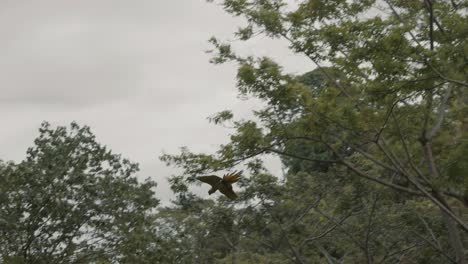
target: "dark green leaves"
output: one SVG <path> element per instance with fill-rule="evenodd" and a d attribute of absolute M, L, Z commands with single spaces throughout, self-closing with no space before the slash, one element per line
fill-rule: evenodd
<path fill-rule="evenodd" d="M 26 160 L 17 164 L 9 163 L 1 165 L 0 214 L 3 220 L 0 224 L 0 256 L 4 258 L 18 258 L 25 262 L 48 263 L 54 261 L 58 263 L 92 262 L 97 260 L 120 261 L 135 257 L 133 247 L 138 242 L 140 253 L 144 255 L 148 250 L 154 253 L 157 249 L 146 247 L 155 241 L 155 235 L 151 234 L 153 211 L 160 202 L 153 196 L 156 183 L 148 180 L 141 184 L 134 176 L 139 166 L 112 153 L 95 141 L 95 137 L 87 126 L 81 127 L 73 122 L 70 127 L 52 128 L 47 122 L 40 127 L 40 134 L 33 147 L 29 148 Z"/>

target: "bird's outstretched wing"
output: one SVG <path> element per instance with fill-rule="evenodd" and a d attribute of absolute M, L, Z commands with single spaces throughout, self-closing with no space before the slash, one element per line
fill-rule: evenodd
<path fill-rule="evenodd" d="M 223 179 L 219 177 L 214 175 L 209 175 L 211 176 L 203 176 L 197 177 L 197 179 L 205 183 L 207 183 L 214 187 L 216 185 Z"/>
<path fill-rule="evenodd" d="M 237 196 L 234 192 L 231 185 L 229 183 L 227 184 L 222 184 L 219 189 L 219 191 L 225 195 L 229 198 L 233 200 L 237 198 Z"/>
<path fill-rule="evenodd" d="M 243 171 L 234 171 L 234 172 L 226 174 L 223 176 L 223 180 L 226 182 L 231 183 L 237 182 L 241 176 L 242 172 Z"/>

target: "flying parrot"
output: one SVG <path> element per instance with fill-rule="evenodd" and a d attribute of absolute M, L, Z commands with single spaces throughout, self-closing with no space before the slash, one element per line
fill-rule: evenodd
<path fill-rule="evenodd" d="M 233 200 L 237 198 L 237 196 L 234 192 L 231 184 L 237 182 L 241 176 L 242 171 L 234 171 L 234 172 L 223 175 L 223 177 L 222 178 L 214 175 L 204 176 L 197 177 L 197 179 L 205 183 L 207 183 L 211 185 L 211 189 L 208 191 L 209 195 L 210 195 L 218 190 L 223 194 L 229 198 Z"/>

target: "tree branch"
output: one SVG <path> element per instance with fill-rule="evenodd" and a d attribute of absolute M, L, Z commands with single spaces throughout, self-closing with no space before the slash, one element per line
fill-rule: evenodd
<path fill-rule="evenodd" d="M 431 130 L 425 135 L 427 140 L 431 139 L 440 129 L 443 122 L 445 116 L 445 112 L 448 99 L 450 96 L 452 88 L 448 87 L 440 103 L 438 111 L 437 119 Z"/>

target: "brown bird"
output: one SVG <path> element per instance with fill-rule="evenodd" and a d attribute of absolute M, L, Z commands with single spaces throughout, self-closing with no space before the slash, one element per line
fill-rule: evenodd
<path fill-rule="evenodd" d="M 234 171 L 234 172 L 223 175 L 223 178 L 214 175 L 204 176 L 197 177 L 197 179 L 205 183 L 207 183 L 211 185 L 211 189 L 208 191 L 209 195 L 210 195 L 218 190 L 223 194 L 229 198 L 233 200 L 237 198 L 237 195 L 233 192 L 232 185 L 230 184 L 237 182 L 241 176 L 242 171 L 236 172 L 238 171 Z"/>

